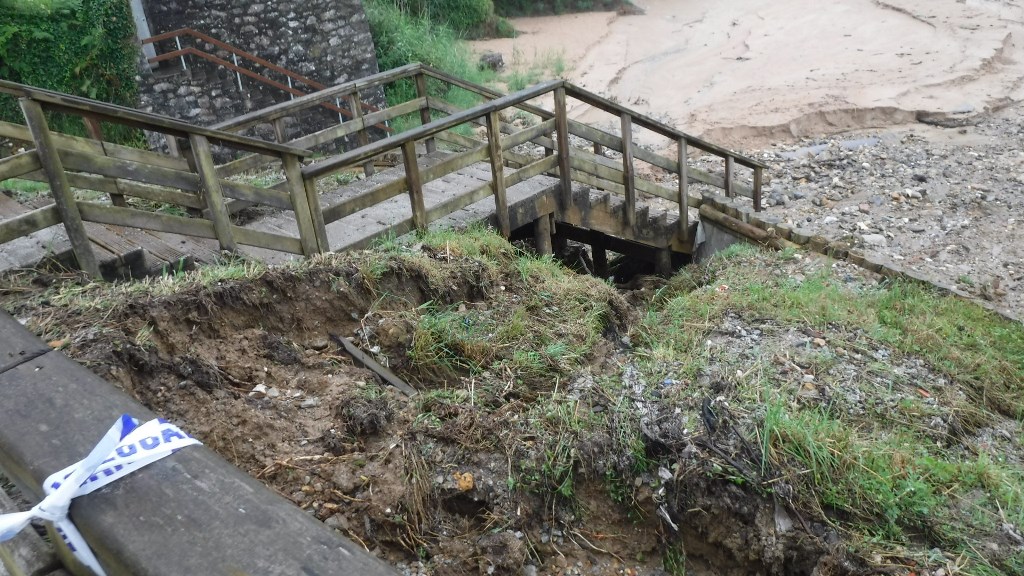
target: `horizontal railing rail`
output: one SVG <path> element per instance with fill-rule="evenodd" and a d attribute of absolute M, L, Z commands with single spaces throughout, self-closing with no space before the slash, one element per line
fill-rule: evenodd
<path fill-rule="evenodd" d="M 307 197 L 300 170 L 301 159 L 312 154 L 309 150 L 219 130 L 194 126 L 178 120 L 104 103 L 0 80 L 0 92 L 17 97 L 26 121 L 25 126 L 0 122 L 0 136 L 32 142 L 36 148 L 0 161 L 0 174 L 7 178 L 18 177 L 49 182 L 53 204 L 0 222 L 0 243 L 63 223 L 79 266 L 97 279 L 100 272 L 85 223 L 118 225 L 217 240 L 221 250 L 234 251 L 239 244 L 309 256 L 327 249 L 317 199 Z M 182 157 L 142 150 L 51 132 L 45 113 L 55 112 L 137 128 L 184 140 Z M 225 179 L 216 171 L 210 143 L 277 159 L 284 165 L 286 178 L 280 190 Z M 294 212 L 299 238 L 254 230 L 232 224 L 227 208 L 228 199 L 263 204 Z M 164 213 L 138 205 L 128 205 L 125 197 L 169 204 L 198 218 Z M 71 186 L 109 192 L 114 206 L 79 199 Z"/>
<path fill-rule="evenodd" d="M 113 206 L 64 201 L 80 208 L 78 217 L 90 221 L 131 225 L 218 240 L 227 251 L 241 244 L 306 255 L 331 249 L 326 227 L 342 218 L 407 193 L 409 200 L 408 216 L 387 231 L 396 234 L 421 228 L 455 210 L 492 195 L 501 233 L 511 234 L 506 188 L 541 175 L 559 179 L 558 209 L 564 211 L 571 207 L 574 182 L 623 197 L 623 230 L 631 229 L 649 213 L 637 207 L 640 194 L 666 199 L 679 205 L 678 238 L 686 238 L 690 232 L 689 211 L 703 200 L 691 195 L 691 182 L 722 189 L 726 197 L 748 197 L 759 211 L 764 164 L 632 111 L 563 80 L 551 80 L 506 96 L 417 63 L 311 93 L 205 128 L 155 115 L 9 83 L 0 83 L 0 89 L 50 110 L 134 126 L 188 140 L 185 157 L 142 151 L 49 132 L 49 144 L 42 141 L 38 120 L 26 127 L 0 123 L 0 136 L 34 140 L 39 152 L 0 160 L 0 175 L 50 181 L 56 204 L 0 224 L 0 242 L 71 217 L 58 198 L 68 186 L 85 187 L 118 195 L 172 203 L 204 217 L 199 220 L 163 214 L 142 214 L 123 204 Z M 358 103 L 361 91 L 382 89 L 400 80 L 415 82 L 414 98 L 364 115 L 360 106 L 352 106 L 358 113 L 343 123 L 286 140 L 284 127 L 287 119 L 335 98 Z M 398 158 L 405 171 L 404 177 L 382 181 L 322 204 L 317 182 L 333 174 L 361 167 L 370 175 L 375 158 Z M 238 207 L 255 203 L 292 211 L 297 215 L 298 239 L 231 225 L 229 215 Z M 428 208 L 424 195 L 424 185 L 478 163 L 489 163 L 491 176 L 488 182 Z M 569 119 L 568 98 L 610 114 L 618 120 L 618 134 Z M 259 187 L 227 178 L 260 166 L 267 156 L 282 161 L 284 179 Z M 360 139 L 358 148 L 303 165 L 300 160 L 311 156 L 309 149 L 354 135 Z M 418 116 L 419 125 L 371 143 L 367 132 L 373 125 Z M 667 156 L 637 145 L 633 133 L 640 128 L 668 139 L 676 154 Z M 208 157 L 210 142 L 255 153 L 216 167 Z M 724 159 L 724 173 L 714 174 L 690 165 L 690 148 Z M 468 91 L 480 98 L 480 103 L 464 110 L 436 96 L 454 88 Z M 274 127 L 277 143 L 238 135 L 240 131 L 265 123 Z M 670 186 L 644 176 L 638 161 L 657 168 L 677 181 Z M 433 154 L 439 141 L 449 146 L 446 156 L 420 162 L 420 150 Z M 735 177 L 736 166 L 753 170 L 748 186 Z M 553 111 L 534 104 L 541 99 L 554 102 Z M 48 146 L 57 152 L 56 159 L 41 152 Z M 53 166 L 61 166 L 63 181 L 55 175 Z M 429 85 L 441 81 L 442 91 Z"/>

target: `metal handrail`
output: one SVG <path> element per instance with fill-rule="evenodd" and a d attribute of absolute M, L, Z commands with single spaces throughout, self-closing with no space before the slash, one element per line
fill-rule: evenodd
<path fill-rule="evenodd" d="M 260 57 L 200 32 L 190 28 L 181 28 L 144 39 L 142 44 L 149 44 L 172 39 L 176 42 L 177 50 L 158 55 L 147 59 L 151 64 L 179 58 L 186 69 L 184 57 L 188 55 L 198 57 L 235 72 L 241 91 L 241 75 L 245 75 L 264 84 L 288 92 L 292 98 L 304 96 L 309 94 L 294 87 L 293 80 L 310 87 L 314 92 L 324 90 L 326 86 L 307 77 L 282 67 Z M 233 62 L 229 62 L 196 47 L 181 47 L 179 37 L 190 36 L 218 47 L 232 54 Z M 239 57 L 286 76 L 289 84 L 283 84 L 256 72 L 238 65 Z M 352 112 L 342 107 L 337 99 L 334 104 L 324 102 L 319 105 L 339 114 L 340 121 L 353 117 Z M 360 101 L 362 111 L 377 112 L 378 108 Z M 381 125 L 376 127 L 389 132 L 391 127 Z"/>

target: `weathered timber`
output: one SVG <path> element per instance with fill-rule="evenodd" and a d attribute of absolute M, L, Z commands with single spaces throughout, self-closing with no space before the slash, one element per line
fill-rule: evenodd
<path fill-rule="evenodd" d="M 433 136 L 440 132 L 483 116 L 494 110 L 501 110 L 546 93 L 560 82 L 550 81 L 512 95 L 485 103 L 471 109 L 432 121 L 428 124 L 407 131 L 388 139 L 372 143 L 368 146 L 341 154 L 327 160 L 303 167 L 303 173 L 306 178 L 322 176 L 350 166 L 356 165 L 381 153 L 396 149 L 410 141 L 416 141 Z"/>
<path fill-rule="evenodd" d="M 534 240 L 537 253 L 542 256 L 551 256 L 553 252 L 552 242 L 551 219 L 551 215 L 545 214 L 536 219 L 534 225 Z"/>
<path fill-rule="evenodd" d="M 415 140 L 409 140 L 402 144 L 402 152 L 405 171 L 405 179 L 411 203 L 414 225 L 418 231 L 426 231 L 428 223 L 426 212 L 422 181 L 420 177 Z"/>
<path fill-rule="evenodd" d="M 348 99 L 349 107 L 352 113 L 352 119 L 361 120 L 363 116 L 362 104 L 360 94 L 358 90 L 348 95 Z M 358 131 L 357 138 L 360 146 L 366 146 L 370 142 L 368 133 L 365 127 L 364 121 L 364 128 Z M 364 175 L 368 177 L 373 176 L 375 169 L 372 160 L 363 164 Z"/>
<path fill-rule="evenodd" d="M 734 160 L 732 156 L 727 156 L 725 159 L 724 182 L 724 191 L 726 197 L 730 198 L 734 195 L 733 190 L 734 185 L 733 180 L 734 165 Z"/>
<path fill-rule="evenodd" d="M 303 255 L 304 251 L 301 240 L 280 234 L 231 225 L 231 235 L 236 244 L 244 245 L 292 254 Z"/>
<path fill-rule="evenodd" d="M 86 117 L 83 119 L 88 134 L 91 139 L 100 145 L 101 153 L 106 156 L 107 154 L 104 144 L 104 138 L 100 122 L 90 117 Z M 126 200 L 123 194 L 118 191 L 117 193 L 111 192 L 107 194 L 114 206 L 123 207 L 127 206 Z M 115 180 L 114 187 L 117 188 L 117 183 Z"/>
<path fill-rule="evenodd" d="M 338 336 L 334 334 L 330 334 L 331 338 L 336 342 L 341 345 L 344 350 L 358 362 L 375 373 L 392 386 L 404 393 L 407 397 L 412 397 L 417 395 L 417 390 L 398 377 L 391 371 L 377 362 L 370 356 L 365 353 L 353 344 L 350 340 Z"/>
<path fill-rule="evenodd" d="M 570 146 L 568 127 L 566 93 L 564 87 L 560 86 L 555 89 L 554 96 L 557 140 L 559 163 L 559 173 L 561 186 L 560 201 L 560 207 L 564 210 L 570 204 L 572 191 Z"/>
<path fill-rule="evenodd" d="M 755 211 L 760 212 L 762 209 L 762 203 L 763 169 L 759 167 L 754 169 L 753 190 L 753 200 Z"/>
<path fill-rule="evenodd" d="M 110 177 L 137 181 L 152 185 L 163 186 L 194 192 L 198 191 L 200 181 L 198 176 L 188 172 L 102 156 L 76 150 L 63 150 L 60 155 L 66 169 Z"/>
<path fill-rule="evenodd" d="M 41 107 L 38 103 L 22 97 L 19 102 L 35 144 L 40 163 L 49 180 L 52 195 L 69 238 L 76 258 L 81 269 L 95 279 L 101 279 L 101 273 L 90 242 L 86 233 L 73 191 L 68 183 L 60 157 L 52 137 Z"/>
<path fill-rule="evenodd" d="M 497 110 L 487 115 L 488 133 L 488 141 L 491 171 L 492 187 L 495 200 L 496 215 L 499 223 L 499 231 L 506 239 L 511 235 L 504 177 L 504 164 L 502 160 L 502 148 L 500 134 L 500 121 Z"/>
<path fill-rule="evenodd" d="M 636 224 L 636 194 L 635 175 L 633 157 L 632 132 L 632 117 L 627 113 L 622 113 L 621 118 L 622 148 L 622 160 L 623 182 L 625 190 L 625 216 L 627 225 L 632 226 Z"/>
<path fill-rule="evenodd" d="M 230 147 L 265 154 L 278 155 L 282 153 L 291 153 L 304 157 L 312 155 L 310 151 L 217 130 L 200 127 L 159 115 L 143 112 L 130 108 L 23 85 L 7 81 L 0 80 L 0 90 L 30 99 L 52 111 L 62 112 L 162 133 L 184 138 L 191 134 L 206 136 L 210 141 Z"/>
<path fill-rule="evenodd" d="M 57 205 L 52 205 L 37 209 L 4 221 L 0 221 L 0 244 L 31 234 L 38 231 L 61 223 L 61 216 Z"/>
<path fill-rule="evenodd" d="M 554 156 L 548 156 L 524 165 L 520 168 L 509 174 L 505 175 L 505 181 L 507 188 L 532 178 L 541 174 L 547 173 L 555 169 L 558 163 L 558 158 Z"/>
<path fill-rule="evenodd" d="M 306 196 L 298 157 L 290 155 L 284 155 L 282 160 L 288 185 L 292 205 L 296 220 L 296 224 L 299 231 L 302 255 L 308 256 L 325 251 L 326 247 L 321 245 L 325 239 L 319 238 L 315 227 L 310 205 Z"/>
<path fill-rule="evenodd" d="M 353 197 L 347 198 L 335 204 L 323 209 L 323 218 L 325 223 L 329 224 L 364 209 L 377 204 L 407 191 L 407 181 L 403 178 L 388 181 L 376 186 L 365 192 Z"/>
<path fill-rule="evenodd" d="M 204 199 L 211 218 L 218 241 L 222 250 L 232 252 L 236 251 L 237 247 L 232 235 L 232 226 L 225 204 L 220 182 L 216 173 L 209 142 L 203 135 L 190 135 L 189 140 L 196 166 L 197 171 L 201 181 L 201 193 Z"/>
<path fill-rule="evenodd" d="M 540 123 L 534 126 L 516 132 L 506 137 L 502 138 L 501 143 L 503 148 L 507 149 L 516 147 L 527 142 L 532 142 L 539 144 L 544 143 L 534 141 L 550 133 L 555 130 L 555 121 L 552 119 Z M 546 137 L 544 140 L 550 142 Z"/>
<path fill-rule="evenodd" d="M 678 167 L 678 184 L 679 226 L 680 234 L 685 234 L 689 226 L 689 202 L 688 181 L 689 177 L 687 164 L 688 152 L 687 140 L 681 137 L 678 141 L 677 157 Z"/>
<path fill-rule="evenodd" d="M 743 222 L 725 214 L 707 205 L 702 205 L 699 210 L 701 218 L 718 224 L 754 242 L 779 250 L 799 247 L 792 243 L 777 237 L 755 226 Z"/>
<path fill-rule="evenodd" d="M 428 125 L 431 121 L 431 112 L 427 100 L 428 93 L 427 84 L 427 78 L 421 71 L 415 75 L 415 84 L 418 98 L 424 102 L 419 109 L 421 125 Z M 425 147 L 428 154 L 436 151 L 436 141 L 432 138 L 425 139 Z"/>
<path fill-rule="evenodd" d="M 42 168 L 38 155 L 35 150 L 29 150 L 0 160 L 0 181 L 22 176 Z"/>
<path fill-rule="evenodd" d="M 421 69 L 421 64 L 413 63 L 384 72 L 353 81 L 340 84 L 255 111 L 213 125 L 217 130 L 238 131 L 279 118 L 294 115 L 298 112 L 347 95 L 356 91 L 363 92 L 413 75 Z"/>
<path fill-rule="evenodd" d="M 280 191 L 274 188 L 262 188 L 239 182 L 219 179 L 218 182 L 224 196 L 253 203 L 262 204 L 286 210 L 293 209 L 288 193 Z M 286 181 L 282 181 L 281 186 L 286 187 Z"/>
<path fill-rule="evenodd" d="M 123 208 L 88 202 L 79 202 L 78 205 L 83 219 L 87 221 L 129 227 L 133 227 L 196 237 L 216 239 L 216 234 L 212 223 L 206 220 L 180 217 L 143 211 L 130 208 Z"/>

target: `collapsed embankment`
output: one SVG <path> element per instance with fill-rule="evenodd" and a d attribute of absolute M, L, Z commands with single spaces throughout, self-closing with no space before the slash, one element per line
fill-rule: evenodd
<path fill-rule="evenodd" d="M 68 353 L 188 430 L 225 457 L 347 536 L 412 574 L 850 574 L 882 570 L 1011 573 L 1024 565 L 1020 536 L 1023 329 L 967 303 L 909 284 L 886 285 L 853 267 L 798 254 L 736 250 L 666 281 L 645 278 L 620 288 L 525 253 L 489 233 L 436 233 L 417 242 L 268 270 L 239 262 L 177 277 L 110 287 L 44 275 L 6 278 L 2 305 Z M 411 397 L 397 391 L 338 349 L 331 336 L 348 337 L 419 390 Z"/>

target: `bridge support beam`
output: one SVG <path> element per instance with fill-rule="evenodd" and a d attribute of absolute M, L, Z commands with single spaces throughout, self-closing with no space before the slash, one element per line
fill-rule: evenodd
<path fill-rule="evenodd" d="M 552 248 L 551 219 L 550 215 L 545 214 L 534 221 L 534 240 L 537 253 L 542 256 L 551 256 L 553 252 Z"/>

